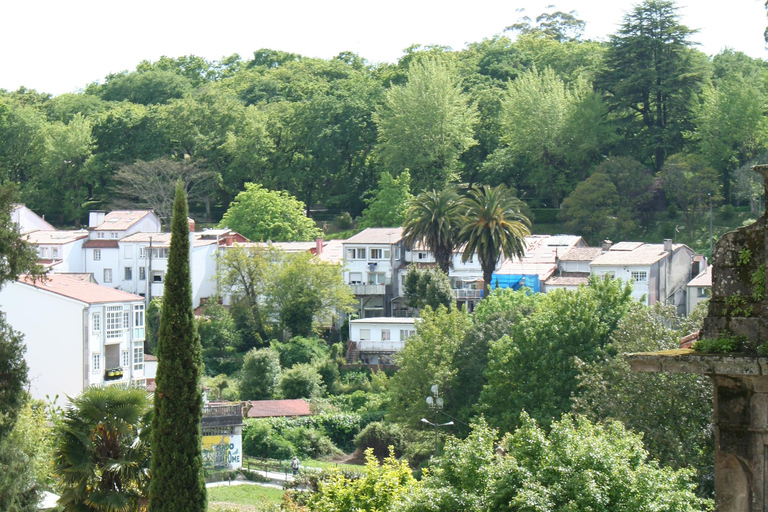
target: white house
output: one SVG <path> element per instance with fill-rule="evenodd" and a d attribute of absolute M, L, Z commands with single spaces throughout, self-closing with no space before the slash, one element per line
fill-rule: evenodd
<path fill-rule="evenodd" d="M 361 361 L 365 364 L 376 365 L 392 365 L 392 356 L 403 348 L 407 339 L 415 333 L 415 323 L 420 319 L 412 318 L 390 317 L 374 317 L 354 320 L 349 321 L 350 334 L 347 355 L 347 362 Z"/>
<path fill-rule="evenodd" d="M 696 306 L 701 302 L 709 299 L 711 295 L 712 285 L 712 266 L 708 266 L 703 270 L 687 284 L 687 291 L 686 314 L 689 316 Z"/>
<path fill-rule="evenodd" d="M 380 317 L 390 314 L 392 298 L 401 295 L 395 273 L 404 264 L 404 253 L 402 241 L 402 228 L 368 228 L 342 242 L 344 258 L 344 279 L 351 287 L 354 294 L 358 300 L 358 309 L 360 317 Z"/>
<path fill-rule="evenodd" d="M 51 231 L 56 229 L 52 225 L 23 204 L 13 204 L 11 211 L 11 221 L 19 226 L 19 233 L 24 234 L 29 233 L 34 231 L 43 230 Z"/>
<path fill-rule="evenodd" d="M 579 246 L 571 249 L 563 255 L 559 256 L 555 272 L 543 282 L 542 289 L 546 293 L 555 289 L 560 289 L 575 290 L 581 285 L 586 285 L 591 274 L 590 263 L 596 258 L 602 254 L 603 249 L 596 247 L 583 247 Z"/>
<path fill-rule="evenodd" d="M 601 276 L 607 276 L 633 282 L 633 297 L 647 305 L 660 302 L 678 305 L 678 314 L 685 315 L 687 286 L 692 277 L 692 272 L 695 255 L 694 251 L 684 244 L 673 244 L 672 240 L 666 239 L 663 244 L 648 244 L 640 242 L 623 242 L 613 245 L 606 251 L 592 261 L 590 265 L 591 273 Z"/>
<path fill-rule="evenodd" d="M 0 306 L 5 313 L 8 323 L 23 334 L 27 350 L 25 357 L 29 368 L 30 392 L 33 398 L 75 396 L 88 386 L 118 383 L 144 383 L 145 305 L 141 297 L 93 283 L 88 275 L 53 274 L 35 281 L 25 276 L 16 281 L 8 283 L 0 291 Z"/>
<path fill-rule="evenodd" d="M 84 230 L 69 231 L 49 230 L 38 230 L 27 233 L 23 238 L 28 242 L 36 247 L 40 264 L 51 268 L 58 272 L 71 272 L 80 273 L 85 271 L 83 244 L 88 241 L 89 233 Z"/>

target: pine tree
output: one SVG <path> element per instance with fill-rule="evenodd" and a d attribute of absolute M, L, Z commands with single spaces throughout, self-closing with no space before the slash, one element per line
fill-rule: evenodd
<path fill-rule="evenodd" d="M 181 184 L 177 184 L 172 221 L 172 236 L 166 278 L 157 352 L 158 362 L 153 420 L 151 478 L 149 495 L 151 512 L 203 512 L 206 508 L 206 492 L 203 477 L 201 435 L 202 398 L 200 384 L 202 362 L 200 341 L 196 331 L 192 309 L 191 284 L 189 262 L 190 241 L 187 221 L 188 209 L 186 194 Z"/>

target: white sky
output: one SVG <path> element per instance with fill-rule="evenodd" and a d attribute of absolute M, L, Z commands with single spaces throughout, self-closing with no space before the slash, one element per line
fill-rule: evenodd
<path fill-rule="evenodd" d="M 53 94 L 75 91 L 114 72 L 134 69 L 139 61 L 193 54 L 214 60 L 236 53 L 249 60 L 256 49 L 268 48 L 328 59 L 343 51 L 354 51 L 370 62 L 395 62 L 410 44 L 440 44 L 458 50 L 501 32 L 524 14 L 534 18 L 552 4 L 560 11 L 576 10 L 579 18 L 587 22 L 586 37 L 602 40 L 615 31 L 625 12 L 638 2 L 630 0 L 477 0 L 459 3 L 454 0 L 284 0 L 280 1 L 246 0 L 135 0 L 129 3 L 110 0 L 35 0 L 2 2 L 3 24 L 0 30 L 0 89 L 15 90 L 21 86 Z M 762 0 L 679 0 L 683 24 L 701 31 L 693 38 L 704 52 L 711 55 L 728 46 L 754 57 L 767 58 L 763 31 L 768 23 Z"/>

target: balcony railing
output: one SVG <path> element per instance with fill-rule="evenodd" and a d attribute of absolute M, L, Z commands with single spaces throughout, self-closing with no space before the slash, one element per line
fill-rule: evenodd
<path fill-rule="evenodd" d="M 354 295 L 385 295 L 386 291 L 386 284 L 350 284 L 350 286 Z"/>
<path fill-rule="evenodd" d="M 224 416 L 242 416 L 242 406 L 238 403 L 233 404 L 206 404 L 203 408 L 203 417 Z"/>
<path fill-rule="evenodd" d="M 453 289 L 456 299 L 478 299 L 482 297 L 482 290 L 474 289 Z"/>
<path fill-rule="evenodd" d="M 362 352 L 394 353 L 403 349 L 405 341 L 374 341 L 366 340 L 357 342 L 357 351 Z"/>

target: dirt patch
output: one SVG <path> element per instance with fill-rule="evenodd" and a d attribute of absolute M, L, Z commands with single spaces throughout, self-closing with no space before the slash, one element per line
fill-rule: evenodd
<path fill-rule="evenodd" d="M 347 455 L 346 454 L 334 457 L 332 462 L 348 464 L 361 465 L 361 466 L 365 464 L 365 456 L 364 452 L 358 449 L 351 454 Z"/>

